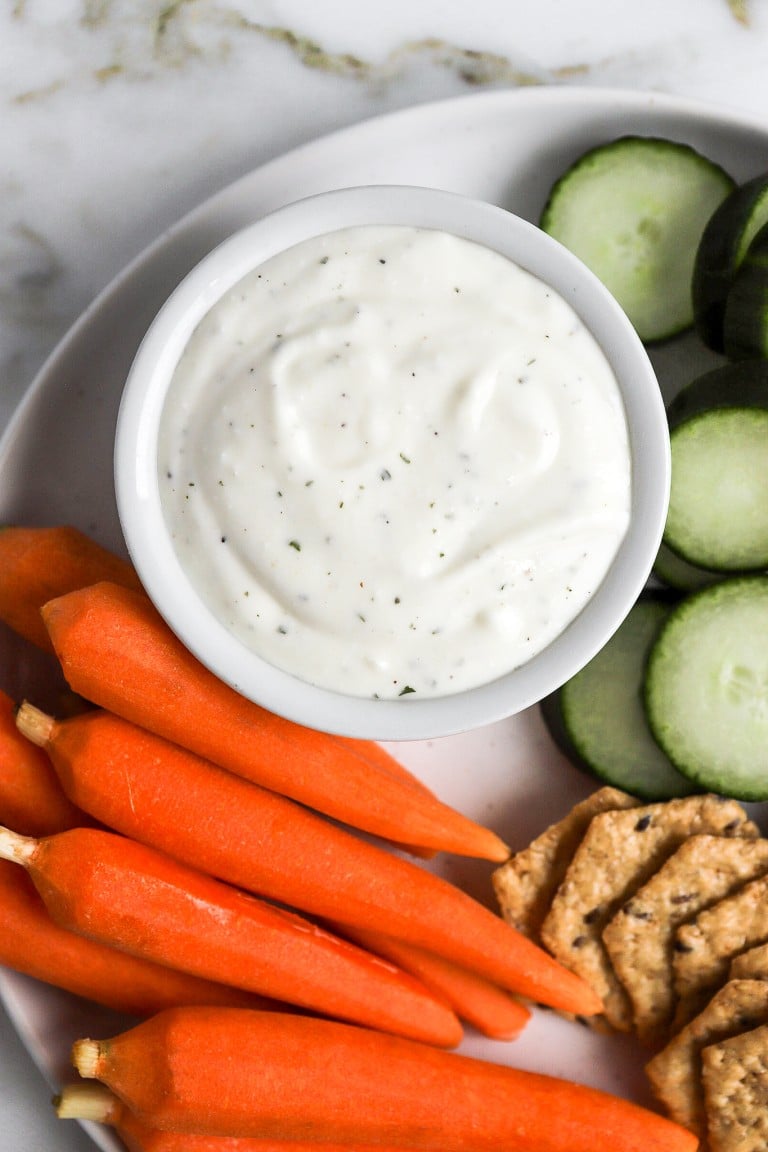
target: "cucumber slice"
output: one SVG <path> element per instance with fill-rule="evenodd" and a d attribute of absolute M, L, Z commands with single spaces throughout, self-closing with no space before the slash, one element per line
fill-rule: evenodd
<path fill-rule="evenodd" d="M 642 684 L 647 654 L 671 608 L 669 601 L 659 596 L 646 595 L 638 601 L 615 634 L 586 667 L 541 704 L 542 715 L 555 742 L 571 761 L 597 778 L 643 799 L 659 800 L 691 793 L 695 789 L 673 766 L 651 736 L 642 703 Z"/>
<path fill-rule="evenodd" d="M 732 360 L 749 359 L 753 357 L 768 358 L 768 225 L 764 225 L 751 242 L 732 283 L 726 299 L 723 321 L 723 340 L 725 353 Z"/>
<path fill-rule="evenodd" d="M 663 542 L 687 562 L 701 568 L 730 573 L 768 569 L 768 363 L 746 362 L 717 369 L 699 378 L 682 391 L 668 408 L 672 465 L 670 499 Z"/>
<path fill-rule="evenodd" d="M 669 588 L 684 594 L 708 586 L 723 578 L 723 573 L 693 565 L 675 553 L 662 542 L 653 567 L 653 572 L 657 579 Z"/>
<path fill-rule="evenodd" d="M 716 352 L 724 352 L 723 324 L 726 298 L 736 273 L 753 238 L 763 225 L 768 224 L 768 172 L 750 180 L 733 190 L 713 214 L 704 231 L 698 249 L 693 271 L 692 288 L 695 327 L 705 345 Z"/>
<path fill-rule="evenodd" d="M 768 363 L 759 358 L 720 366 L 699 376 L 679 391 L 667 407 L 667 418 L 671 431 L 696 415 L 718 408 L 749 407 L 765 407 L 768 403 Z"/>
<path fill-rule="evenodd" d="M 689 596 L 670 612 L 651 650 L 646 674 L 645 705 L 650 726 L 656 740 L 679 771 L 701 788 L 743 800 L 768 800 L 768 576 L 732 578 Z"/>
<path fill-rule="evenodd" d="M 719 166 L 688 146 L 674 141 L 650 137 L 626 136 L 589 151 L 567 170 L 552 188 L 540 219 L 540 226 L 574 253 L 598 276 L 623 308 L 644 342 L 664 339 L 690 327 L 693 321 L 691 286 L 694 263 L 701 236 L 713 212 L 735 186 L 731 177 Z"/>

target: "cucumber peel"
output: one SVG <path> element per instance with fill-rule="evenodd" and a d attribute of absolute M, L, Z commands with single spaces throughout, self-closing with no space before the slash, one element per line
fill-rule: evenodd
<path fill-rule="evenodd" d="M 750 179 L 732 191 L 714 212 L 702 235 L 695 261 L 692 282 L 692 292 L 695 328 L 705 346 L 721 354 L 725 350 L 723 329 L 726 300 L 736 274 L 753 239 L 762 226 L 768 223 L 768 173 Z"/>
<path fill-rule="evenodd" d="M 768 225 L 764 225 L 751 242 L 731 285 L 726 299 L 723 320 L 723 342 L 726 355 L 732 360 L 741 360 L 755 357 L 768 358 Z"/>
<path fill-rule="evenodd" d="M 696 415 L 716 409 L 740 407 L 768 407 L 768 362 L 758 359 L 721 365 L 699 376 L 679 391 L 667 407 L 667 419 L 671 431 Z"/>
<path fill-rule="evenodd" d="M 541 704 L 542 716 L 556 744 L 574 764 L 606 783 L 649 801 L 660 800 L 691 793 L 695 788 L 673 766 L 651 735 L 642 705 L 642 684 L 647 654 L 671 607 L 667 598 L 648 594 L 638 601 L 614 635 L 589 664 Z"/>
<path fill-rule="evenodd" d="M 653 566 L 653 573 L 657 579 L 669 588 L 681 593 L 686 593 L 710 585 L 723 578 L 723 573 L 691 564 L 662 542 Z"/>

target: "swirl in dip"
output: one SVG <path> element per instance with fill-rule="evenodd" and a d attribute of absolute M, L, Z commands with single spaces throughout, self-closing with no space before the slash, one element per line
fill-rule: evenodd
<path fill-rule="evenodd" d="M 208 607 L 231 631 L 268 661 L 316 685 L 353 695 L 383 698 L 444 695 L 485 683 L 528 661 L 567 627 L 601 582 L 629 525 L 631 466 L 624 412 L 615 376 L 596 341 L 561 295 L 495 251 L 445 232 L 388 225 L 354 227 L 305 241 L 262 264 L 223 296 L 198 325 L 178 365 L 165 402 L 160 431 L 158 473 L 164 512 L 181 563 Z"/>

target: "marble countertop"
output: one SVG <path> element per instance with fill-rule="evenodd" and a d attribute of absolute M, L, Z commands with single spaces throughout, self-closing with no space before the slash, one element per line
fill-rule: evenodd
<path fill-rule="evenodd" d="M 339 127 L 396 109 L 477 90 L 534 85 L 623 88 L 679 95 L 768 122 L 768 4 L 763 0 L 648 0 L 617 11 L 596 0 L 476 0 L 471 4 L 450 0 L 368 6 L 337 0 L 311 5 L 303 0 L 8 0 L 0 12 L 0 429 L 4 426 L 43 362 L 82 311 L 124 266 L 178 218 L 218 189 L 277 155 Z M 63 1125 L 52 1116 L 48 1089 L 0 1009 L 0 1150 L 85 1152 L 94 1145 L 76 1125 Z"/>

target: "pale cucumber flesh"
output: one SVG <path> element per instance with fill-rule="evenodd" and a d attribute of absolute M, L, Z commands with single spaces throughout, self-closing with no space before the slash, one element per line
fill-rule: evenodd
<path fill-rule="evenodd" d="M 673 764 L 698 787 L 744 800 L 768 800 L 768 576 L 731 578 L 685 598 L 669 615 L 653 645 L 648 662 L 645 687 L 645 707 L 652 733 Z"/>
<path fill-rule="evenodd" d="M 541 227 L 566 246 L 594 272 L 622 306 L 643 341 L 652 342 L 672 336 L 693 324 L 692 275 L 698 246 L 710 216 L 734 187 L 734 181 L 722 168 L 688 146 L 669 140 L 626 136 L 595 149 L 578 159 L 553 187 L 541 218 Z"/>
<path fill-rule="evenodd" d="M 672 477 L 670 501 L 664 536 L 664 543 L 685 560 L 698 567 L 726 572 L 741 572 L 768 568 L 768 409 L 750 408 L 720 408 L 700 413 L 672 430 Z"/>

